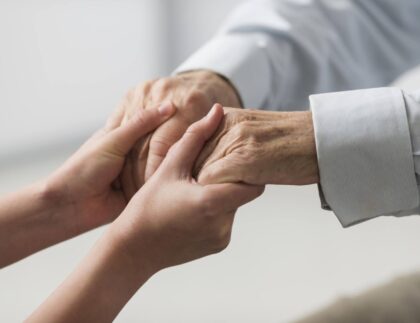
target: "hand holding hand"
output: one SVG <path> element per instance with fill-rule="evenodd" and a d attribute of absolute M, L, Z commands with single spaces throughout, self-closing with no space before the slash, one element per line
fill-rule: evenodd
<path fill-rule="evenodd" d="M 131 197 L 157 169 L 166 155 L 169 149 L 184 133 L 187 128 L 194 122 L 200 119 L 207 114 L 213 104 L 217 102 L 227 106 L 240 107 L 239 99 L 233 87 L 226 81 L 215 73 L 204 71 L 194 71 L 141 84 L 126 95 L 122 105 L 124 111 L 123 124 L 129 120 L 140 109 L 154 109 L 163 102 L 170 102 L 176 106 L 177 114 L 153 133 L 146 137 L 139 140 L 130 154 L 122 175 L 122 184 L 127 195 Z"/>
<path fill-rule="evenodd" d="M 190 175 L 195 160 L 205 141 L 213 134 L 223 116 L 222 106 L 216 106 L 207 117 L 189 127 L 182 139 L 173 146 L 159 169 L 131 200 L 125 210 L 113 223 L 80 265 L 66 280 L 29 318 L 27 322 L 43 322 L 47 321 L 62 322 L 111 322 L 136 291 L 154 274 L 163 268 L 176 265 L 202 257 L 219 251 L 226 247 L 229 241 L 235 210 L 241 205 L 255 198 L 262 193 L 264 187 L 241 184 L 233 184 L 199 185 Z M 127 147 L 119 147 L 125 152 Z"/>
<path fill-rule="evenodd" d="M 273 184 L 287 184 L 298 185 L 309 184 L 318 182 L 318 170 L 312 117 L 310 112 L 274 112 L 225 108 L 225 117 L 214 136 L 208 142 L 198 158 L 194 172 L 201 184 L 232 182 L 239 182 L 258 185 Z"/>
<path fill-rule="evenodd" d="M 147 266 L 144 262 L 146 258 L 150 266 L 157 270 L 170 266 L 176 265 L 220 251 L 228 245 L 230 238 L 235 211 L 238 207 L 258 197 L 263 191 L 263 187 L 243 184 L 227 184 L 199 185 L 191 175 L 194 162 L 205 142 L 214 132 L 223 116 L 223 111 L 221 105 L 216 105 L 206 117 L 190 126 L 181 139 L 172 147 L 159 169 L 132 199 L 124 212 L 113 224 L 114 230 L 134 260 L 139 259 L 139 266 Z"/>
<path fill-rule="evenodd" d="M 123 167 L 127 154 L 138 139 L 152 131 L 159 125 L 165 121 L 175 112 L 175 108 L 170 105 L 163 105 L 158 108 L 145 111 L 140 109 L 126 124 L 120 126 L 124 111 L 120 108 L 110 117 L 105 127 L 96 133 L 60 168 L 47 179 L 46 190 L 46 198 L 50 200 L 52 205 L 60 205 L 59 213 L 74 218 L 73 224 L 79 230 L 84 231 L 109 222 L 119 215 L 126 205 L 128 200 L 119 186 L 117 179 Z"/>

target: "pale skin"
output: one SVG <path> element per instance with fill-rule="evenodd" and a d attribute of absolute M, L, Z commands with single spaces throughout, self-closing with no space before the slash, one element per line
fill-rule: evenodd
<path fill-rule="evenodd" d="M 234 102 L 230 106 L 240 107 L 240 100 L 231 84 L 214 73 L 201 71 L 147 83 L 130 92 L 104 128 L 95 135 L 63 166 L 47 179 L 0 201 L 0 268 L 49 246 L 114 220 L 119 215 L 90 253 L 74 272 L 27 321 L 53 321 L 112 321 L 132 295 L 153 275 L 163 268 L 179 264 L 223 250 L 229 242 L 235 212 L 237 207 L 261 195 L 264 183 L 285 184 L 309 184 L 319 181 L 311 112 L 266 112 L 224 108 L 217 104 L 209 116 L 196 123 L 207 112 L 213 101 Z M 177 113 L 169 119 L 176 109 Z"/>
<path fill-rule="evenodd" d="M 317 159 L 312 118 L 311 112 L 277 112 L 253 110 L 242 110 L 225 108 L 225 118 L 217 131 L 200 154 L 195 167 L 195 173 L 200 183 L 237 182 L 262 185 L 269 184 L 298 185 L 305 185 L 319 182 Z"/>
<path fill-rule="evenodd" d="M 28 318 L 26 322 L 111 322 L 137 290 L 153 275 L 164 268 L 177 265 L 221 251 L 229 244 L 235 212 L 241 206 L 262 194 L 264 187 L 244 184 L 219 184 L 201 185 L 192 177 L 192 169 L 196 159 L 206 141 L 213 135 L 223 117 L 223 108 L 217 104 L 206 117 L 190 126 L 180 140 L 171 148 L 159 169 L 139 191 L 129 201 L 119 186 L 119 176 L 129 151 L 138 140 L 167 120 L 176 112 L 172 104 L 164 104 L 154 109 L 138 111 L 129 121 L 120 126 L 124 110 L 120 107 L 103 128 L 93 136 L 61 167 L 45 180 L 17 193 L 11 194 L 0 201 L 0 266 L 4 267 L 37 251 L 103 224 L 113 221 L 99 241 L 76 269 L 50 297 Z"/>
<path fill-rule="evenodd" d="M 138 109 L 153 109 L 162 102 L 171 102 L 177 109 L 177 114 L 151 134 L 139 140 L 132 151 L 127 157 L 127 161 L 121 177 L 122 186 L 127 196 L 132 196 L 157 169 L 163 160 L 171 146 L 181 137 L 189 126 L 207 114 L 213 104 L 219 103 L 224 106 L 241 107 L 241 102 L 233 86 L 226 80 L 214 73 L 207 71 L 194 71 L 143 83 L 128 92 L 123 101 L 124 114 L 123 123 L 129 120 Z"/>
<path fill-rule="evenodd" d="M 238 207 L 258 197 L 263 191 L 263 186 L 255 186 L 243 184 L 220 184 L 202 185 L 197 183 L 191 175 L 194 162 L 205 142 L 215 131 L 223 116 L 222 106 L 216 105 L 205 118 L 190 126 L 177 144 L 173 146 L 159 169 L 142 188 L 134 195 L 121 215 L 116 219 L 82 262 L 66 280 L 29 318 L 27 322 L 111 322 L 136 291 L 153 275 L 164 268 L 177 265 L 221 251 L 229 244 L 234 215 Z"/>
<path fill-rule="evenodd" d="M 120 107 L 109 119 L 105 127 L 92 136 L 64 165 L 47 178 L 16 193 L 12 193 L 0 200 L 0 268 L 19 260 L 37 251 L 112 221 L 120 214 L 127 204 L 128 200 L 116 183 L 124 164 L 126 155 L 138 139 L 153 130 L 160 124 L 170 118 L 175 110 L 170 104 L 145 112 L 140 111 L 122 127 L 120 126 L 124 111 Z"/>
<path fill-rule="evenodd" d="M 151 109 L 156 99 L 169 100 L 182 108 L 182 117 L 174 118 L 158 129 L 144 141 L 139 141 L 131 153 L 123 173 L 121 184 L 130 197 L 158 167 L 170 146 L 177 140 L 186 127 L 207 110 L 211 102 L 216 101 L 229 108 L 225 108 L 225 117 L 216 133 L 209 141 L 198 159 L 193 172 L 200 183 L 241 182 L 260 185 L 267 184 L 305 185 L 319 182 L 318 167 L 311 111 L 293 112 L 278 112 L 242 109 L 239 96 L 232 84 L 210 71 L 193 71 L 173 77 L 141 85 L 127 95 L 125 99 L 125 116 L 123 122 L 130 119 L 130 115 L 137 109 Z M 230 105 L 223 102 L 235 102 Z"/>

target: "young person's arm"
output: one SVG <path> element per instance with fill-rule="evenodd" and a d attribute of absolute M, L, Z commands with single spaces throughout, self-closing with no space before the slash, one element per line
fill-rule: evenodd
<path fill-rule="evenodd" d="M 137 140 L 151 131 L 171 116 L 175 109 L 171 104 L 164 104 L 160 109 L 140 110 L 134 118 L 124 125 L 120 126 L 123 111 L 121 107 L 108 121 L 107 125 L 92 137 L 60 168 L 45 180 L 16 193 L 11 194 L 0 200 L 0 268 L 10 264 L 51 245 L 70 238 L 111 221 L 123 210 L 127 203 L 127 199 L 123 191 L 118 184 L 118 177 L 123 167 L 126 155 Z"/>
<path fill-rule="evenodd" d="M 199 185 L 190 174 L 196 158 L 205 142 L 214 132 L 223 116 L 222 106 L 215 106 L 208 116 L 190 127 L 179 142 L 171 149 L 159 169 L 141 189 L 134 196 L 124 211 L 113 223 L 78 267 L 56 291 L 33 313 L 27 322 L 111 322 L 136 291 L 154 274 L 164 268 L 180 264 L 221 251 L 228 245 L 235 212 L 238 207 L 254 199 L 262 193 L 264 187 L 241 184 L 233 184 Z"/>

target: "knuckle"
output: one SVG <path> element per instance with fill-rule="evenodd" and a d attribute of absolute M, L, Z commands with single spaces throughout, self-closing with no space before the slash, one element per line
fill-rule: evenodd
<path fill-rule="evenodd" d="M 228 123 L 237 123 L 241 121 L 243 121 L 245 114 L 246 116 L 246 110 L 244 113 L 244 110 L 236 108 L 226 107 L 224 107 L 223 110 L 224 110 L 225 118 L 226 119 Z"/>
<path fill-rule="evenodd" d="M 238 123 L 232 128 L 232 132 L 235 137 L 240 139 L 244 139 L 247 135 L 247 131 L 246 124 L 242 123 Z"/>
<path fill-rule="evenodd" d="M 168 92 L 171 88 L 173 83 L 171 78 L 161 78 L 156 82 L 153 89 L 159 92 L 164 93 Z"/>
<path fill-rule="evenodd" d="M 125 100 L 129 102 L 133 99 L 134 95 L 135 95 L 136 89 L 137 88 L 133 87 L 129 89 L 126 93 L 124 97 Z"/>
<path fill-rule="evenodd" d="M 138 90 L 144 93 L 146 93 L 150 92 L 151 88 L 153 87 L 156 82 L 156 80 L 149 80 L 143 83 L 138 86 Z"/>
<path fill-rule="evenodd" d="M 165 156 L 169 150 L 170 150 L 171 146 L 170 142 L 163 137 L 156 137 L 158 138 L 153 138 L 150 143 L 150 148 L 149 146 L 150 153 L 156 155 L 160 157 L 165 157 Z"/>
<path fill-rule="evenodd" d="M 196 105 L 200 106 L 205 105 L 210 105 L 210 101 L 206 93 L 200 90 L 194 90 L 187 96 L 186 101 L 186 105 L 192 106 L 196 106 Z"/>
<path fill-rule="evenodd" d="M 134 124 L 141 126 L 143 126 L 149 122 L 151 121 L 146 117 L 146 113 L 145 115 L 144 111 L 139 111 L 141 112 L 136 113 L 132 119 L 131 119 Z"/>

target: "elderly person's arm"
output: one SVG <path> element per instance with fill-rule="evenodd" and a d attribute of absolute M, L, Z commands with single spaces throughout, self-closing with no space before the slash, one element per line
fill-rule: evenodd
<path fill-rule="evenodd" d="M 333 93 L 311 96 L 311 112 L 274 112 L 228 109 L 223 124 L 199 157 L 195 170 L 201 183 L 234 182 L 243 182 L 251 184 L 303 184 L 320 183 L 324 207 L 331 207 L 344 227 L 382 215 L 398 215 L 419 214 L 419 190 L 416 178 L 420 173 L 420 92 L 408 93 L 396 88 L 380 88 L 364 90 Z"/>
<path fill-rule="evenodd" d="M 420 33 L 420 2 L 416 0 L 379 0 L 363 1 L 359 0 L 289 1 L 264 0 L 260 1 L 245 1 L 229 17 L 216 35 L 177 69 L 174 76 L 143 84 L 126 97 L 126 119 L 137 109 L 147 109 L 164 100 L 171 100 L 179 108 L 180 113 L 145 140 L 140 141 L 132 153 L 125 168 L 122 182 L 128 194 L 132 195 L 156 169 L 171 145 L 180 137 L 187 126 L 205 113 L 215 101 L 225 106 L 254 108 L 268 110 L 305 110 L 309 107 L 308 96 L 316 93 L 382 86 L 386 86 L 401 74 L 420 63 L 420 43 L 417 38 Z M 373 111 L 371 118 L 375 118 Z"/>

